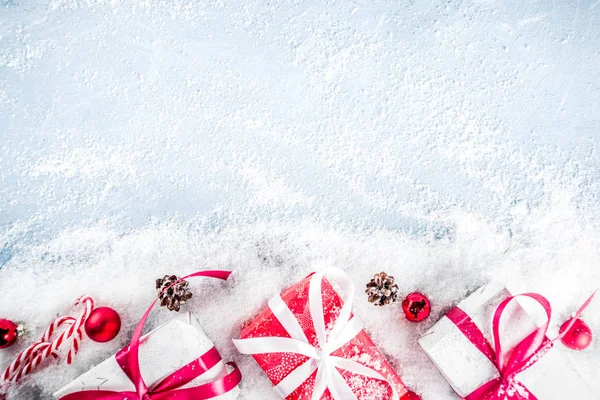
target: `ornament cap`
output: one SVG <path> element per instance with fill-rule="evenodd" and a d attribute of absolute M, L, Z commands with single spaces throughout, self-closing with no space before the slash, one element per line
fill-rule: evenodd
<path fill-rule="evenodd" d="M 27 335 L 27 327 L 23 324 L 18 324 L 17 327 L 17 336 L 20 337 L 25 335 L 26 333 Z"/>

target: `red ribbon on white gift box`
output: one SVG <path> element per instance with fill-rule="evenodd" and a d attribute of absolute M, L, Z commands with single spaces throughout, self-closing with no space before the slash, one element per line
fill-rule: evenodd
<path fill-rule="evenodd" d="M 238 385 L 242 378 L 241 373 L 234 362 L 226 364 L 233 370 L 210 382 L 197 386 L 186 388 L 181 387 L 200 376 L 221 361 L 221 357 L 214 347 L 200 357 L 179 369 L 149 389 L 141 375 L 139 361 L 139 349 L 143 328 L 150 313 L 159 299 L 157 298 L 147 310 L 134 330 L 129 349 L 124 349 L 116 355 L 116 360 L 123 371 L 135 386 L 136 391 L 87 390 L 73 393 L 62 396 L 59 400 L 200 400 L 209 399 L 231 391 Z M 200 271 L 178 279 L 174 284 L 191 277 L 206 277 L 227 280 L 232 271 Z"/>
<path fill-rule="evenodd" d="M 391 400 L 398 400 L 399 396 L 394 387 L 385 377 L 375 370 L 353 360 L 331 355 L 359 334 L 363 328 L 362 322 L 355 316 L 350 315 L 355 289 L 353 282 L 343 270 L 331 267 L 315 273 L 311 278 L 309 289 L 309 308 L 313 322 L 318 344 L 314 347 L 310 345 L 299 323 L 292 312 L 279 295 L 274 296 L 269 302 L 269 308 L 291 337 L 264 337 L 232 340 L 242 354 L 293 353 L 309 357 L 308 361 L 299 366 L 273 388 L 284 399 L 299 387 L 317 370 L 316 378 L 311 400 L 319 400 L 327 388 L 335 400 L 356 400 L 358 399 L 340 373 L 337 368 L 368 377 L 384 381 L 390 385 L 393 393 Z M 342 299 L 343 305 L 331 331 L 328 333 L 325 326 L 321 286 L 325 274 L 340 286 L 343 291 Z"/>
<path fill-rule="evenodd" d="M 445 315 L 481 353 L 485 355 L 499 371 L 499 377 L 489 381 L 467 396 L 464 400 L 538 400 L 516 377 L 520 373 L 531 367 L 552 348 L 553 344 L 567 333 L 592 300 L 595 294 L 591 295 L 575 314 L 573 320 L 561 335 L 550 341 L 546 336 L 551 317 L 551 305 L 546 298 L 536 293 L 526 293 L 509 297 L 504 300 L 498 305 L 493 318 L 493 329 L 494 347 L 490 344 L 468 314 L 458 307 L 451 310 Z M 508 304 L 518 297 L 527 297 L 533 299 L 542 306 L 547 316 L 547 320 L 545 324 L 530 334 L 512 349 L 502 349 L 500 330 L 501 317 Z"/>

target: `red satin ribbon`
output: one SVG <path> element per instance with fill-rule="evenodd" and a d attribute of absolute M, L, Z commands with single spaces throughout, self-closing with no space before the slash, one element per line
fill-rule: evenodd
<path fill-rule="evenodd" d="M 538 400 L 522 383 L 515 379 L 517 375 L 533 365 L 550 350 L 554 342 L 565 335 L 592 300 L 595 293 L 590 296 L 577 312 L 572 322 L 563 333 L 553 340 L 549 340 L 546 336 L 551 317 L 551 306 L 547 299 L 537 293 L 527 293 L 509 297 L 500 303 L 495 312 L 493 320 L 493 334 L 495 347 L 492 347 L 483 334 L 472 320 L 464 311 L 457 307 L 445 314 L 481 353 L 485 355 L 498 369 L 500 376 L 486 383 L 465 398 L 467 400 Z M 539 303 L 547 314 L 547 322 L 530 334 L 512 349 L 502 349 L 500 334 L 500 323 L 502 314 L 510 302 L 517 297 L 528 297 Z"/>
<path fill-rule="evenodd" d="M 214 347 L 199 358 L 186 365 L 165 378 L 156 385 L 149 389 L 141 376 L 139 362 L 139 348 L 143 327 L 151 311 L 158 300 L 158 297 L 147 310 L 134 330 L 130 344 L 129 349 L 123 349 L 115 356 L 118 363 L 128 377 L 135 385 L 137 391 L 126 391 L 118 392 L 106 390 L 95 390 L 76 392 L 63 396 L 59 400 L 202 400 L 212 398 L 230 391 L 236 387 L 241 380 L 241 374 L 235 363 L 227 363 L 233 370 L 224 376 L 206 384 L 189 388 L 179 389 L 184 385 L 206 372 L 220 361 L 221 357 Z M 201 276 L 227 280 L 231 272 L 227 271 L 211 270 L 213 271 L 200 271 L 180 278 L 177 282 L 193 277 Z"/>

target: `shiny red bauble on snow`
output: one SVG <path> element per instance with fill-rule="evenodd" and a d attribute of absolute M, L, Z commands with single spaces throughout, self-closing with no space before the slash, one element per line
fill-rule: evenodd
<path fill-rule="evenodd" d="M 592 340 L 592 332 L 589 326 L 582 320 L 578 318 L 575 321 L 573 325 L 565 335 L 561 338 L 561 342 L 570 349 L 575 350 L 582 350 L 588 347 Z M 572 322 L 573 318 L 571 318 L 561 325 L 559 332 L 561 335 L 567 329 L 569 324 Z"/>
<path fill-rule="evenodd" d="M 0 349 L 9 347 L 15 342 L 19 334 L 19 326 L 13 322 L 9 320 L 5 319 L 0 319 Z"/>
<path fill-rule="evenodd" d="M 98 307 L 92 311 L 84 325 L 85 331 L 88 337 L 92 340 L 98 342 L 107 342 L 115 338 L 119 332 L 121 327 L 121 320 L 119 314 L 111 308 L 107 307 Z"/>
<path fill-rule="evenodd" d="M 406 296 L 406 297 L 402 302 L 402 308 L 407 319 L 412 322 L 418 322 L 422 321 L 428 317 L 431 311 L 431 307 L 429 299 L 424 295 L 418 292 L 413 292 Z"/>

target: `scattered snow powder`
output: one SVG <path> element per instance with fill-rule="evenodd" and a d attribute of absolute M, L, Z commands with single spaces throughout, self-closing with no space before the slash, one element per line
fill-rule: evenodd
<path fill-rule="evenodd" d="M 269 297 L 304 277 L 317 266 L 331 265 L 346 269 L 357 287 L 353 313 L 363 319 L 365 329 L 406 383 L 426 400 L 458 399 L 415 341 L 454 304 L 490 279 L 505 280 L 513 290 L 542 292 L 553 304 L 552 334 L 600 282 L 600 159 L 599 155 L 600 63 L 600 8 L 584 2 L 535 2 L 482 0 L 414 2 L 299 2 L 83 0 L 0 0 L 0 317 L 27 323 L 30 333 L 9 349 L 0 351 L 0 367 L 38 336 L 55 315 L 68 312 L 75 298 L 88 292 L 101 304 L 113 306 L 123 317 L 123 330 L 116 340 L 103 345 L 85 341 L 73 366 L 52 362 L 24 382 L 8 399 L 51 399 L 51 393 L 125 345 L 133 327 L 155 295 L 154 280 L 165 274 L 183 274 L 204 268 L 233 269 L 234 282 L 190 281 L 195 297 L 185 308 L 194 312 L 226 360 L 237 361 L 245 376 L 240 400 L 277 398 L 267 378 L 250 357 L 238 355 L 231 342 L 243 324 L 264 308 Z M 395 276 L 402 294 L 420 290 L 431 298 L 433 309 L 428 320 L 417 324 L 405 320 L 399 304 L 374 308 L 363 294 L 365 283 L 380 270 Z M 566 352 L 566 356 L 600 392 L 600 345 L 596 339 L 585 352 Z M 600 335 L 600 301 L 593 302 L 585 321 Z M 155 326 L 173 315 L 157 309 L 147 325 Z"/>

